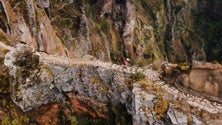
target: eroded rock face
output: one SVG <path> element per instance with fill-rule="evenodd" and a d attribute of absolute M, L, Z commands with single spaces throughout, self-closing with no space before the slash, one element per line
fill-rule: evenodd
<path fill-rule="evenodd" d="M 133 58 L 135 54 L 133 49 L 135 41 L 134 40 L 134 30 L 136 26 L 136 14 L 135 7 L 132 1 L 128 0 L 124 1 L 115 1 L 109 0 L 111 1 L 103 0 L 99 0 L 98 2 L 97 0 L 97 5 L 100 9 L 99 15 L 100 13 L 100 18 L 104 19 L 105 18 L 112 18 L 111 23 L 112 21 L 112 25 L 114 25 L 115 30 L 121 32 L 122 42 L 122 47 L 124 48 L 121 48 L 125 55 Z"/>
<path fill-rule="evenodd" d="M 186 116 L 180 111 L 182 102 L 183 103 L 183 112 L 195 112 L 193 107 L 180 100 L 179 95 L 176 90 L 170 89 L 166 89 L 166 91 L 159 85 L 148 79 L 142 79 L 134 83 L 130 74 L 118 71 L 111 68 L 102 67 L 91 64 L 83 64 L 79 63 L 75 65 L 74 60 L 72 64 L 64 63 L 58 59 L 65 59 L 63 58 L 52 58 L 49 60 L 43 58 L 44 54 L 35 52 L 34 49 L 25 44 L 19 44 L 17 47 L 6 54 L 4 64 L 10 69 L 10 75 L 14 78 L 11 83 L 12 89 L 12 100 L 24 111 L 28 111 L 42 105 L 54 102 L 62 103 L 67 111 L 67 113 L 71 113 L 74 109 L 78 114 L 87 113 L 94 118 L 107 118 L 106 114 L 108 110 L 108 104 L 114 105 L 121 103 L 132 116 L 129 120 L 132 120 L 134 124 L 139 124 L 144 125 L 148 123 L 170 124 L 171 122 L 175 123 L 182 117 L 182 121 L 189 120 L 189 117 L 195 118 L 199 115 L 199 112 L 189 116 Z M 221 66 L 217 64 L 211 65 L 208 63 L 202 64 L 198 68 L 198 64 L 193 64 L 198 70 L 201 66 L 210 69 L 220 68 Z M 203 119 L 199 118 L 190 122 L 193 123 L 199 122 Z M 192 79 L 192 72 L 188 78 Z M 169 112 L 169 105 L 173 106 Z M 149 76 L 154 74 L 145 74 Z M 85 111 L 80 112 L 81 109 Z M 150 78 L 153 79 L 159 79 L 157 78 Z M 173 91 L 176 93 L 171 93 Z M 159 76 L 151 76 L 155 77 Z"/>
<path fill-rule="evenodd" d="M 205 96 L 212 100 L 216 101 L 220 101 L 222 97 L 222 91 L 221 93 L 222 85 L 222 77 L 221 79 L 222 71 L 222 67 L 221 65 L 216 63 L 215 65 L 214 63 L 202 62 L 194 61 L 192 65 L 192 69 L 187 73 L 179 75 L 178 79 L 177 77 L 176 85 L 180 85 L 186 89 L 191 89 L 195 91 L 195 93 L 197 92 L 201 95 Z M 217 100 L 214 100 L 215 99 Z"/>
<path fill-rule="evenodd" d="M 13 78 L 12 87 L 12 97 L 13 101 L 25 111 L 32 109 L 34 107 L 50 102 L 56 98 L 55 95 L 56 94 L 54 90 L 50 90 L 50 84 L 52 81 L 51 77 L 49 76 L 44 75 L 45 70 L 40 68 L 40 64 L 39 55 L 34 54 L 34 49 L 28 46 L 29 45 L 19 44 L 16 49 L 13 50 L 6 54 L 4 63 L 10 70 L 10 74 Z M 48 77 L 47 79 L 46 81 L 46 77 Z"/>
<path fill-rule="evenodd" d="M 118 55 L 120 58 L 129 57 L 137 63 L 142 63 L 146 62 L 167 60 L 172 63 L 185 62 L 191 62 L 192 59 L 201 60 L 216 60 L 220 61 L 221 56 L 220 42 L 216 41 L 221 41 L 220 34 L 221 25 L 220 21 L 222 16 L 219 14 L 221 2 L 215 1 L 199 1 L 195 0 L 191 1 L 184 0 L 172 1 L 168 0 L 164 1 L 159 0 L 155 1 L 133 1 L 129 0 L 119 1 L 110 0 L 84 1 L 62 0 L 58 1 L 42 0 L 38 0 L 38 2 L 29 1 L 23 1 L 18 5 L 12 0 L 8 2 L 2 0 L 2 9 L 1 28 L 6 32 L 16 38 L 35 47 L 42 51 L 45 51 L 51 54 L 65 54 L 75 57 L 79 57 L 87 55 L 92 55 L 101 60 L 108 60 L 112 59 L 115 63 Z M 204 27 L 209 27 L 209 30 L 205 30 Z M 214 42 L 209 42 L 212 37 Z M 212 19 L 209 15 L 214 15 Z M 218 46 L 214 48 L 214 43 Z M 203 31 L 208 33 L 199 33 Z"/>
<path fill-rule="evenodd" d="M 92 45 L 90 37 L 90 31 L 89 27 L 90 23 L 89 19 L 87 18 L 85 14 L 82 14 L 81 18 L 80 19 L 80 28 L 78 33 L 78 37 L 76 41 L 76 51 L 75 49 L 76 56 L 83 56 L 88 54 L 90 50 L 91 52 L 92 48 Z"/>
<path fill-rule="evenodd" d="M 2 0 L 1 2 L 3 6 L 3 11 L 4 15 L 3 18 L 5 21 L 4 28 L 5 26 L 7 30 L 3 29 L 8 34 L 12 36 L 16 39 L 28 44 L 33 47 L 42 51 L 45 51 L 49 53 L 56 53 L 63 54 L 65 53 L 61 42 L 60 38 L 58 38 L 55 32 L 50 23 L 50 21 L 48 17 L 49 15 L 47 11 L 44 11 L 45 8 L 49 8 L 49 1 L 42 1 L 40 0 L 39 3 L 42 8 L 36 8 L 37 4 L 32 1 L 23 1 L 18 4 L 15 2 Z M 24 16 L 21 10 L 25 12 L 25 14 L 27 10 L 27 15 Z M 13 9 L 12 6 L 16 6 Z"/>
<path fill-rule="evenodd" d="M 125 103 L 128 107 L 129 112 L 131 108 L 129 99 L 131 96 L 131 92 L 126 83 L 129 76 L 126 74 L 115 72 L 107 69 L 91 66 L 84 66 L 79 65 L 73 66 L 69 66 L 59 65 L 51 63 L 40 62 L 39 56 L 34 52 L 34 50 L 27 45 L 19 44 L 15 50 L 9 52 L 5 57 L 5 65 L 10 68 L 10 73 L 14 78 L 12 86 L 13 86 L 13 101 L 18 105 L 25 111 L 26 111 L 41 105 L 57 101 L 62 102 L 66 100 L 64 93 L 69 92 L 78 93 L 79 95 L 83 95 L 87 97 L 93 98 L 102 102 L 112 102 L 113 104 L 120 103 Z"/>

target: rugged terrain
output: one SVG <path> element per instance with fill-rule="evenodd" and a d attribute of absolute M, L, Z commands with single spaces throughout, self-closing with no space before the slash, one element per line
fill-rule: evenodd
<path fill-rule="evenodd" d="M 0 60 L 1 64 L 0 81 L 0 103 L 1 124 L 118 124 L 220 124 L 222 108 L 221 103 L 221 77 L 222 72 L 221 47 L 221 7 L 222 2 L 214 0 L 210 1 L 188 0 L 171 1 L 167 0 L 143 0 L 139 1 L 131 0 L 56 0 L 52 1 L 48 0 L 0 0 Z M 122 64 L 123 58 L 131 58 L 130 67 L 124 68 Z"/>

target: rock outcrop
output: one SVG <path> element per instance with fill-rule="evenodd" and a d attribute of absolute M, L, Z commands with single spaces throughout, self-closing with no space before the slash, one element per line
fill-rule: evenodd
<path fill-rule="evenodd" d="M 32 48 L 30 48 L 26 45 L 19 44 L 15 50 L 10 52 L 6 54 L 5 65 L 10 68 L 10 74 L 14 77 L 13 88 L 13 101 L 21 107 L 25 111 L 29 110 L 37 106 L 48 103 L 62 100 L 61 94 L 65 92 L 76 92 L 80 95 L 84 95 L 91 98 L 94 98 L 100 101 L 110 101 L 115 104 L 120 102 L 121 103 L 125 103 L 130 106 L 129 102 L 127 101 L 131 94 L 131 92 L 125 83 L 129 79 L 129 75 L 108 70 L 99 67 L 79 65 L 67 66 L 50 63 L 45 63 L 41 64 L 39 56 L 35 54 Z"/>
<path fill-rule="evenodd" d="M 220 76 L 222 75 L 222 67 L 221 65 L 217 63 L 201 62 L 194 61 L 192 65 L 192 67 L 188 73 L 184 73 L 178 76 L 178 77 L 175 84 L 179 86 L 182 86 L 187 91 L 191 90 L 189 89 L 195 90 L 192 92 L 197 94 L 195 95 L 202 95 L 206 97 L 208 97 L 208 99 L 221 102 L 221 82 L 222 80 Z"/>
<path fill-rule="evenodd" d="M 129 70 L 120 70 L 117 65 L 106 66 L 110 63 L 96 61 L 99 63 L 96 65 L 92 60 L 92 63 L 88 60 L 78 62 L 78 60 L 74 61 L 70 60 L 65 61 L 63 57 L 59 56 L 55 57 L 48 56 L 34 51 L 34 49 L 24 44 L 18 44 L 16 48 L 7 53 L 5 59 L 4 63 L 10 70 L 10 75 L 14 78 L 11 84 L 12 88 L 12 100 L 24 111 L 28 111 L 45 104 L 56 102 L 62 103 L 65 106 L 68 113 L 72 113 L 73 110 L 79 112 L 78 108 L 85 109 L 83 112 L 87 113 L 87 109 L 88 108 L 81 107 L 81 104 L 91 108 L 91 112 L 88 112 L 92 117 L 96 117 L 105 118 L 108 110 L 107 103 L 114 105 L 120 103 L 124 104 L 129 114 L 132 115 L 133 124 L 150 124 L 157 123 L 161 124 L 168 123 L 176 123 L 176 121 L 182 117 L 182 121 L 188 121 L 185 123 L 199 123 L 206 122 L 207 119 L 202 118 L 198 118 L 199 109 L 191 108 L 193 106 L 198 107 L 205 111 L 216 113 L 220 112 L 222 108 L 219 104 L 212 105 L 207 101 L 202 104 L 195 103 L 201 100 L 197 97 L 193 97 L 189 95 L 182 94 L 177 90 L 175 88 L 163 85 L 163 81 L 158 78 L 158 74 L 150 68 L 146 69 L 138 68 L 135 70 L 129 66 Z M 208 62 L 204 65 L 212 68 L 217 68 L 221 65 L 214 65 L 213 67 Z M 148 79 L 141 79 L 141 73 L 136 73 L 137 72 L 143 72 Z M 196 113 L 187 116 L 182 113 L 189 111 Z M 73 108 L 76 104 L 79 107 Z M 96 107 L 102 110 L 95 110 Z M 181 103 L 184 105 L 180 108 Z M 189 107 L 188 109 L 184 108 L 182 107 Z M 134 76 L 130 73 L 135 73 Z M 179 121 L 178 124 L 183 122 Z"/>

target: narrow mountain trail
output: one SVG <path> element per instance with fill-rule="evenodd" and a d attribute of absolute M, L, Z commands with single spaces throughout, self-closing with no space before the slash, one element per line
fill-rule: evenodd
<path fill-rule="evenodd" d="M 98 60 L 93 60 L 81 58 L 74 59 L 63 56 L 48 55 L 48 54 L 40 52 L 36 52 L 40 57 L 40 61 L 47 63 L 59 64 L 64 65 L 70 66 L 81 65 L 89 65 L 96 66 L 115 71 L 131 74 L 133 74 L 137 72 L 143 72 L 146 77 L 147 78 L 151 80 L 155 83 L 158 84 L 170 94 L 174 96 L 174 98 L 183 101 L 185 101 L 191 105 L 209 112 L 212 113 L 217 113 L 222 112 L 222 106 L 221 104 L 216 102 L 212 102 L 206 99 L 191 95 L 192 94 L 182 92 L 170 85 L 165 83 L 165 81 L 164 81 L 159 78 L 160 76 L 160 74 L 156 71 L 151 68 L 147 67 L 146 68 L 142 68 L 134 66 L 130 67 L 129 65 L 127 68 L 123 68 L 123 65 L 120 65 L 114 64 L 110 62 L 105 62 Z M 8 50 L 12 50 L 15 49 L 11 46 L 9 46 L 0 41 L 0 47 L 1 47 Z"/>
<path fill-rule="evenodd" d="M 91 65 L 101 67 L 112 70 L 120 72 L 128 73 L 129 74 L 133 74 L 137 72 L 143 72 L 147 78 L 151 79 L 152 80 L 157 81 L 158 79 L 159 74 L 156 71 L 149 68 L 142 68 L 134 66 L 128 66 L 125 68 L 124 69 L 124 65 L 120 65 L 114 64 L 110 62 L 105 62 L 98 60 L 92 60 L 81 58 L 75 59 L 71 59 L 67 57 L 59 56 L 48 55 L 44 53 L 41 53 L 40 56 L 40 60 L 48 62 L 61 64 L 72 65 Z"/>
<path fill-rule="evenodd" d="M 136 66 L 131 67 L 123 68 L 123 65 L 119 65 L 108 62 L 104 62 L 99 60 L 89 60 L 80 58 L 78 59 L 70 59 L 66 57 L 49 55 L 45 54 L 40 54 L 40 60 L 47 63 L 47 62 L 56 64 L 60 64 L 64 65 L 64 64 L 73 66 L 78 65 L 91 65 L 96 66 L 115 71 L 131 74 L 133 74 L 137 72 L 143 72 L 146 77 L 147 78 L 158 84 L 170 94 L 174 96 L 174 98 L 177 98 L 178 100 L 185 101 L 191 105 L 199 108 L 209 112 L 211 113 L 215 113 L 222 112 L 222 106 L 220 103 L 214 102 L 213 103 L 210 101 L 206 99 L 191 95 L 192 94 L 185 93 L 180 91 L 174 87 L 167 84 L 162 80 L 158 77 L 160 77 L 160 74 L 156 71 L 150 68 L 146 68 L 134 67 Z"/>

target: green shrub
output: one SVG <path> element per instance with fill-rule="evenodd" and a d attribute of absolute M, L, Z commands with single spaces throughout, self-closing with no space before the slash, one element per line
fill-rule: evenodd
<path fill-rule="evenodd" d="M 123 64 L 123 61 L 121 60 L 124 60 L 124 57 L 122 53 L 118 51 L 111 51 L 110 56 L 111 56 L 111 60 L 117 64 Z M 130 62 L 131 62 L 131 61 L 130 60 Z"/>
<path fill-rule="evenodd" d="M 60 27 L 63 28 L 71 28 L 73 24 L 72 19 L 68 18 L 61 18 L 60 21 Z"/>
<path fill-rule="evenodd" d="M 105 20 L 103 20 L 100 25 L 101 30 L 105 33 L 108 33 L 110 29 L 110 27 L 109 23 Z"/>
<path fill-rule="evenodd" d="M 136 73 L 131 76 L 132 80 L 138 81 L 141 80 L 145 78 L 145 76 L 142 72 L 138 72 Z"/>

